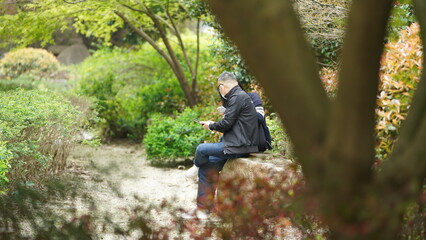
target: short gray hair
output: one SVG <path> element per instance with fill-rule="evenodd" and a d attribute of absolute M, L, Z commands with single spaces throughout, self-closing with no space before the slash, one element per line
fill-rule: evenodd
<path fill-rule="evenodd" d="M 218 80 L 218 81 L 225 82 L 233 81 L 238 82 L 237 78 L 236 77 L 233 73 L 225 71 L 219 75 Z"/>

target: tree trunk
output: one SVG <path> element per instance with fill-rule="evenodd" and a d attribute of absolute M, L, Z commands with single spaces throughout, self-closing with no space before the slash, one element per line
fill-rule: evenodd
<path fill-rule="evenodd" d="M 188 106 L 193 107 L 198 103 L 198 93 L 191 90 L 188 80 L 185 75 L 181 65 L 169 43 L 168 39 L 167 34 L 152 12 L 147 13 L 150 18 L 154 21 L 156 26 L 160 33 L 160 35 L 167 48 L 167 53 L 161 49 L 153 39 L 142 29 L 136 27 L 122 12 L 116 11 L 115 12 L 134 32 L 145 40 L 164 58 L 171 68 L 176 77 L 187 100 Z"/>
<path fill-rule="evenodd" d="M 316 209 L 330 228 L 332 239 L 395 239 L 401 224 L 401 217 L 410 201 L 415 201 L 422 188 L 422 182 L 426 174 L 425 148 L 420 146 L 426 142 L 426 111 L 424 107 L 426 92 L 424 74 L 407 118 L 408 124 L 401 129 L 401 137 L 412 145 L 399 152 L 392 153 L 386 165 L 379 171 L 372 170 L 374 161 L 374 134 L 376 99 L 378 88 L 380 60 L 383 49 L 387 23 L 393 0 L 353 0 L 342 55 L 342 64 L 339 74 L 339 90 L 337 99 L 329 101 L 321 84 L 314 56 L 304 36 L 290 0 L 209 0 L 210 6 L 219 19 L 224 31 L 235 43 L 255 76 L 263 86 L 275 109 L 282 119 L 294 144 L 295 152 L 302 166 L 308 190 L 306 197 L 311 202 L 317 203 Z M 426 5 L 423 0 L 415 0 L 416 10 L 426 14 Z M 404 169 L 404 175 L 399 174 L 396 165 Z M 405 138 L 406 132 L 411 132 Z M 421 36 L 425 36 L 424 29 Z"/>

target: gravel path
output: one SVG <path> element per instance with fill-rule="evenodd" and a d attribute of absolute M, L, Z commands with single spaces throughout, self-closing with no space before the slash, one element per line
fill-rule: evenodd
<path fill-rule="evenodd" d="M 124 210 L 129 210 L 133 207 L 142 204 L 144 201 L 150 204 L 159 205 L 164 201 L 171 202 L 175 208 L 189 209 L 195 206 L 195 199 L 197 191 L 197 185 L 184 177 L 184 171 L 176 168 L 158 168 L 150 166 L 145 157 L 142 145 L 121 142 L 107 145 L 103 145 L 97 148 L 82 145 L 76 146 L 69 159 L 71 164 L 78 174 L 82 177 L 85 187 L 93 197 L 97 207 L 100 212 L 109 212 L 115 222 L 126 224 L 127 217 Z M 167 226 L 172 220 L 167 208 L 162 212 L 154 213 L 154 219 L 157 223 Z M 110 235 L 106 234 L 101 239 L 117 239 Z M 116 194 L 113 189 L 117 189 L 120 194 Z"/>
<path fill-rule="evenodd" d="M 164 201 L 172 203 L 175 208 L 189 209 L 195 206 L 195 199 L 197 191 L 197 186 L 194 182 L 187 180 L 184 176 L 184 170 L 176 168 L 159 168 L 150 166 L 146 160 L 144 154 L 143 145 L 126 142 L 117 142 L 117 143 L 105 145 L 95 148 L 89 146 L 81 145 L 76 146 L 72 152 L 69 159 L 71 167 L 83 182 L 85 188 L 89 191 L 95 202 L 97 209 L 103 213 L 108 212 L 112 220 L 119 225 L 127 224 L 129 217 L 129 211 L 134 207 L 140 205 L 145 202 L 159 206 Z M 169 208 L 162 209 L 158 207 L 159 211 L 154 213 L 152 219 L 157 225 L 166 226 L 170 226 L 171 222 L 174 218 L 170 214 Z M 137 235 L 130 238 L 119 238 L 112 233 L 112 230 L 99 229 L 99 239 L 138 239 Z M 285 240 L 294 240 L 301 239 L 301 235 L 298 230 L 290 227 L 284 231 L 287 232 Z M 81 207 L 82 214 L 89 209 L 86 207 Z M 116 194 L 113 189 L 117 189 L 120 194 Z M 190 239 L 189 236 L 184 236 L 184 239 Z M 171 236 L 177 236 L 172 231 Z"/>

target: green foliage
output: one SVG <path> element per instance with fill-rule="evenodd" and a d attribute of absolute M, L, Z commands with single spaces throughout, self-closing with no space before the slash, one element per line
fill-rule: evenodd
<path fill-rule="evenodd" d="M 11 166 L 10 165 L 9 161 L 11 158 L 11 153 L 6 147 L 5 142 L 0 142 L 0 193 L 5 183 L 9 182 L 9 180 L 6 176 Z"/>
<path fill-rule="evenodd" d="M 422 51 L 421 40 L 419 34 L 419 26 L 415 23 L 406 29 L 400 30 L 397 37 L 392 41 L 386 44 L 385 48 L 385 52 L 382 58 L 380 76 L 381 80 L 379 94 L 377 98 L 376 121 L 376 159 L 378 163 L 386 159 L 391 152 L 398 136 L 400 127 L 407 115 L 414 92 L 419 81 L 422 63 Z M 324 86 L 329 96 L 334 97 L 337 91 L 337 83 L 336 70 L 330 69 L 322 69 L 321 75 Z"/>
<path fill-rule="evenodd" d="M 422 57 L 423 51 L 419 34 L 420 30 L 419 24 L 415 23 L 408 28 L 400 31 L 398 40 L 386 44 L 385 54 L 382 59 L 381 78 L 380 93 L 377 100 L 377 119 L 376 130 L 377 134 L 376 157 L 379 161 L 385 160 L 392 150 L 399 133 L 399 129 L 406 117 L 409 110 L 411 101 L 417 85 L 420 80 L 419 78 L 422 68 Z"/>
<path fill-rule="evenodd" d="M 392 41 L 386 44 L 385 48 L 385 52 L 382 58 L 380 76 L 381 80 L 379 94 L 377 98 L 376 121 L 376 159 L 378 163 L 386 159 L 391 152 L 398 136 L 400 127 L 407 115 L 414 92 L 418 83 L 422 65 L 422 51 L 421 40 L 419 34 L 419 26 L 415 23 L 406 29 L 400 30 L 397 37 Z M 337 86 L 336 71 L 331 69 L 323 69 L 321 75 L 326 90 L 330 97 L 334 97 L 337 91 Z"/>
<path fill-rule="evenodd" d="M 37 87 L 41 82 L 35 79 L 33 75 L 27 74 L 23 74 L 18 77 L 13 79 L 7 80 L 0 80 L 0 91 L 5 91 L 12 90 L 20 88 L 25 89 L 36 89 Z"/>
<path fill-rule="evenodd" d="M 274 113 L 270 114 L 272 115 L 266 117 L 266 121 L 271 134 L 272 142 L 272 152 L 278 153 L 282 155 L 287 159 L 289 159 L 294 160 L 293 147 L 288 135 L 285 130 L 281 121 L 278 116 Z"/>
<path fill-rule="evenodd" d="M 194 154 L 197 146 L 210 135 L 209 131 L 204 130 L 200 124 L 194 121 L 194 119 L 205 119 L 203 112 L 213 112 L 214 108 L 195 108 L 193 109 L 187 108 L 181 113 L 175 113 L 176 117 L 175 118 L 159 114 L 154 114 L 151 119 L 145 136 L 143 142 L 144 143 L 149 160 L 154 164 L 164 165 L 171 161 L 174 162 L 178 158 L 183 158 L 191 156 Z"/>
<path fill-rule="evenodd" d="M 389 22 L 387 32 L 388 30 L 388 40 L 391 41 L 395 41 L 398 39 L 400 30 L 407 28 L 409 26 L 416 21 L 414 13 L 413 5 L 411 0 L 401 0 L 399 1 L 395 1 L 394 7 L 392 10 Z"/>
<path fill-rule="evenodd" d="M 162 0 L 158 1 L 147 0 L 141 1 L 126 0 L 84 1 L 70 1 L 45 0 L 41 1 L 31 1 L 19 3 L 19 13 L 15 15 L 4 15 L 0 16 L 0 39 L 8 39 L 0 45 L 14 44 L 18 46 L 27 46 L 33 43 L 40 42 L 42 46 L 53 42 L 53 32 L 60 30 L 64 30 L 72 26 L 80 33 L 86 36 L 103 40 L 106 44 L 110 44 L 111 34 L 124 26 L 123 21 L 118 15 L 113 12 L 117 11 L 123 13 L 126 17 L 132 20 L 136 27 L 145 29 L 155 40 L 158 35 L 158 30 L 154 28 L 151 20 L 146 16 L 140 3 L 146 4 L 155 13 L 159 16 L 165 18 L 167 9 L 170 15 L 178 22 L 182 21 L 187 18 L 187 14 L 180 6 L 179 2 Z M 74 20 L 70 25 L 70 19 Z"/>
<path fill-rule="evenodd" d="M 105 125 L 103 128 L 106 136 L 118 137 L 123 136 L 127 136 L 139 139 L 142 137 L 148 116 L 152 112 L 170 113 L 180 108 L 184 103 L 184 97 L 179 85 L 166 63 L 153 49 L 146 45 L 135 51 L 129 51 L 122 49 L 104 49 L 96 52 L 79 66 L 76 74 L 80 76 L 77 86 L 77 92 L 84 95 L 94 97 L 96 102 L 99 107 L 99 117 L 105 119 Z"/>
<path fill-rule="evenodd" d="M 0 61 L 0 77 L 3 76 L 7 79 L 13 79 L 18 77 L 24 74 L 27 76 L 31 76 L 37 79 L 47 77 L 59 69 L 59 62 L 52 54 L 47 51 L 43 49 L 27 48 L 23 48 L 7 53 Z"/>
<path fill-rule="evenodd" d="M 342 45 L 342 43 L 340 39 L 339 40 L 321 39 L 315 39 L 317 40 L 311 42 L 312 46 L 316 53 L 318 60 L 322 65 L 331 66 L 336 66 L 338 61 L 338 59 Z"/>
<path fill-rule="evenodd" d="M 82 113 L 74 108 L 63 96 L 50 92 L 30 91 L 19 90 L 0 93 L 0 141 L 6 141 L 6 147 L 12 154 L 12 159 L 10 160 L 11 168 L 9 174 L 11 181 L 24 180 L 33 181 L 53 170 L 60 170 L 65 166 L 68 153 L 73 139 L 83 123 L 84 117 Z"/>
<path fill-rule="evenodd" d="M 97 51 L 76 68 L 76 75 L 80 77 L 76 88 L 78 93 L 95 98 L 99 108 L 99 116 L 107 121 L 103 127 L 106 137 L 130 137 L 134 139 L 141 139 L 145 131 L 145 126 L 149 115 L 154 112 L 171 113 L 176 110 L 182 110 L 186 104 L 183 92 L 170 67 L 164 59 L 148 44 L 142 44 L 130 50 L 115 48 L 111 49 L 107 48 Z M 218 100 L 215 90 L 217 73 L 215 66 L 216 61 L 206 47 L 211 41 L 207 35 L 200 35 L 200 47 L 198 81 L 203 103 L 210 105 Z M 182 35 L 188 54 L 194 55 L 197 47 L 197 39 L 193 34 L 187 33 Z M 177 58 L 184 62 L 183 55 L 178 53 Z M 162 43 L 158 43 L 162 48 Z"/>

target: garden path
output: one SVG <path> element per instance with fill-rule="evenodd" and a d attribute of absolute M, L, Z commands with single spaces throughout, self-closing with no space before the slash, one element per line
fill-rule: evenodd
<path fill-rule="evenodd" d="M 129 214 L 125 211 L 140 205 L 144 202 L 158 206 L 165 200 L 172 204 L 177 208 L 189 209 L 195 206 L 195 200 L 197 189 L 197 185 L 192 181 L 187 180 L 184 176 L 184 171 L 177 168 L 159 168 L 150 166 L 145 157 L 143 145 L 126 142 L 116 142 L 112 144 L 102 145 L 96 148 L 85 145 L 77 145 L 72 152 L 69 158 L 71 169 L 83 180 L 84 188 L 88 190 L 90 194 L 94 199 L 97 208 L 101 213 L 108 212 L 112 220 L 119 225 L 123 226 L 128 222 Z M 159 208 L 159 212 L 153 214 L 151 219 L 161 226 L 170 226 L 171 222 L 174 218 L 170 214 L 170 208 L 163 209 Z M 290 227 L 285 230 L 288 234 L 285 240 L 296 240 L 301 239 L 300 231 Z M 117 239 L 112 230 L 98 229 L 100 233 L 100 239 L 110 240 L 111 239 Z M 84 213 L 89 209 L 82 203 L 81 212 Z M 120 194 L 116 194 L 113 189 L 117 189 Z M 182 237 L 190 239 L 188 235 Z M 178 233 L 169 233 L 173 236 Z M 128 238 L 117 238 L 120 239 L 130 239 Z M 134 239 L 138 239 L 136 235 Z M 135 198 L 136 195 L 139 199 Z"/>
<path fill-rule="evenodd" d="M 189 209 L 195 206 L 195 199 L 197 190 L 197 186 L 194 182 L 187 180 L 184 176 L 184 171 L 177 168 L 159 168 L 150 166 L 146 160 L 144 154 L 143 145 L 126 142 L 114 142 L 116 143 L 100 146 L 95 148 L 84 145 L 78 145 L 72 152 L 70 158 L 70 163 L 77 172 L 84 180 L 85 188 L 89 190 L 91 196 L 93 196 L 97 208 L 102 212 L 109 212 L 115 222 L 124 224 L 128 218 L 123 210 L 128 210 L 135 206 L 142 204 L 142 200 L 150 204 L 159 205 L 165 200 L 173 203 L 173 206 L 185 209 Z M 168 209 L 164 209 L 164 212 L 154 214 L 154 220 L 162 225 L 168 225 L 172 217 L 168 214 Z M 102 239 L 113 239 L 107 235 Z M 113 189 L 117 189 L 120 194 L 114 193 Z M 138 196 L 139 200 L 133 196 Z"/>

